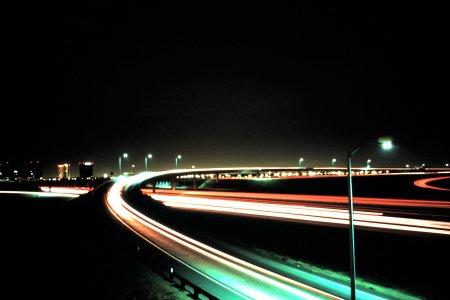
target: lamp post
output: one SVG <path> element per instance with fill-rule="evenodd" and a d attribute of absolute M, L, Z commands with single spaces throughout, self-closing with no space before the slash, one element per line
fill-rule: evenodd
<path fill-rule="evenodd" d="M 335 164 L 337 160 L 335 159 L 337 158 L 333 158 L 332 161 L 332 167 L 335 167 Z"/>
<path fill-rule="evenodd" d="M 300 158 L 298 162 L 299 164 L 299 168 L 301 168 L 303 160 L 305 159 L 301 158 Z"/>
<path fill-rule="evenodd" d="M 370 168 L 371 159 L 368 159 L 367 162 L 367 168 Z"/>
<path fill-rule="evenodd" d="M 149 157 L 150 159 L 152 158 L 152 154 L 147 154 L 149 155 L 145 156 L 145 169 L 146 173 L 148 169 L 148 161 Z"/>
<path fill-rule="evenodd" d="M 357 152 L 365 143 L 357 147 L 352 150 L 347 150 L 347 162 L 348 184 L 348 196 L 349 218 L 349 235 L 350 257 L 350 280 L 351 296 L 351 300 L 356 300 L 356 277 L 355 254 L 354 227 L 353 216 L 353 202 L 351 166 L 351 159 Z M 381 145 L 383 149 L 388 150 L 393 147 L 392 143 L 392 139 L 389 137 L 382 137 L 377 140 Z"/>
<path fill-rule="evenodd" d="M 126 153 L 122 154 L 124 155 L 119 156 L 119 177 L 122 173 L 122 165 L 121 167 L 122 163 L 122 157 L 127 158 L 128 156 L 128 154 Z"/>
<path fill-rule="evenodd" d="M 175 160 L 176 170 L 178 167 L 178 160 L 181 159 L 181 155 L 177 155 L 179 156 L 176 156 Z"/>

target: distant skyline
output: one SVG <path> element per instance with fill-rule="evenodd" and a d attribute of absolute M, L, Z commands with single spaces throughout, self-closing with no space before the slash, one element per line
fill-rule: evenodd
<path fill-rule="evenodd" d="M 443 47 L 447 35 L 441 8 L 437 5 L 407 3 L 371 4 L 299 4 L 289 7 L 280 5 L 234 6 L 230 3 L 198 7 L 192 4 L 181 7 L 139 7 L 130 3 L 82 1 L 74 5 L 52 1 L 24 6 L 9 3 L 7 20 L 10 26 L 6 36 L 8 75 L 3 100 L 9 104 L 2 109 L 2 141 L 0 160 L 42 160 L 45 173 L 56 171 L 56 164 L 63 162 L 95 161 L 95 175 L 118 171 L 118 157 L 126 151 L 130 156 L 123 165 L 134 164 L 143 171 L 145 154 L 152 153 L 151 166 L 159 170 L 175 168 L 175 155 L 181 154 L 180 167 L 297 166 L 299 157 L 304 157 L 304 166 L 329 166 L 333 158 L 337 159 L 336 166 L 345 166 L 346 151 L 367 141 L 385 135 L 393 136 L 396 147 L 391 153 L 380 153 L 376 146 L 366 146 L 354 157 L 355 165 L 362 165 L 370 158 L 375 166 L 403 166 L 408 163 L 441 166 L 449 162 L 450 147 L 446 143 L 450 102 L 443 75 L 448 54 Z"/>
<path fill-rule="evenodd" d="M 293 161 L 288 163 L 280 161 L 269 164 L 246 163 L 248 160 L 234 160 L 236 163 L 231 162 L 218 165 L 214 162 L 210 164 L 195 164 L 193 160 L 184 158 L 178 160 L 178 169 L 193 169 L 223 167 L 289 167 L 295 168 L 300 166 L 299 162 L 300 158 L 302 159 L 301 166 L 306 168 L 321 167 L 325 168 L 330 167 L 346 168 L 347 159 L 344 155 L 340 159 L 336 156 L 327 160 L 308 160 L 308 157 L 296 157 Z M 362 154 L 352 160 L 354 168 L 365 168 L 369 164 L 371 168 L 389 168 L 404 167 L 419 168 L 423 166 L 437 168 L 448 168 L 450 163 L 446 162 L 439 164 L 432 164 L 426 161 L 411 161 L 405 160 L 403 164 L 398 164 L 398 158 L 395 158 L 398 149 L 392 149 L 394 158 L 388 158 L 389 153 L 383 153 L 378 149 L 375 151 L 361 151 Z M 63 161 L 56 163 L 41 161 L 44 177 L 58 177 L 58 164 L 62 164 L 66 163 L 70 164 L 70 173 L 71 177 L 79 177 L 79 162 Z M 118 157 L 116 163 L 116 165 L 101 158 L 100 163 L 97 161 L 88 161 L 93 163 L 93 175 L 96 177 L 101 177 L 105 174 L 109 176 L 112 172 L 116 177 L 118 174 Z M 137 173 L 145 171 L 145 162 L 143 157 L 140 162 L 129 155 L 128 159 L 122 158 L 122 172 L 127 173 L 133 172 Z M 148 171 L 162 171 L 171 169 L 175 169 L 174 157 L 172 163 L 165 158 L 160 162 L 148 159 Z M 20 161 L 15 161 L 21 170 L 21 165 L 26 165 L 26 162 Z M 337 160 L 333 163 L 333 159 Z"/>

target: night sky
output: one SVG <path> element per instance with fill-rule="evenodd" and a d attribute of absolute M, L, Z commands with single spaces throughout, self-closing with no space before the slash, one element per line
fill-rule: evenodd
<path fill-rule="evenodd" d="M 444 51 L 444 42 L 449 39 L 442 7 L 426 3 L 347 4 L 343 3 L 288 6 L 277 4 L 246 6 L 239 2 L 225 2 L 206 5 L 176 4 L 141 7 L 129 1 L 99 1 L 39 2 L 10 4 L 4 11 L 7 22 L 3 44 L 6 49 L 7 77 L 3 91 L 1 115 L 2 132 L 0 160 L 42 160 L 45 176 L 56 176 L 56 163 L 69 162 L 74 165 L 87 160 L 95 162 L 94 175 L 118 171 L 118 157 L 126 151 L 130 156 L 122 165 L 126 172 L 135 163 L 137 171 L 144 170 L 144 156 L 150 152 L 154 157 L 149 163 L 151 170 L 174 169 L 176 155 L 181 154 L 180 167 L 297 166 L 299 157 L 304 157 L 303 166 L 331 166 L 331 158 L 337 158 L 337 166 L 345 166 L 347 149 L 366 144 L 354 158 L 354 166 L 363 166 L 369 157 L 374 167 L 417 165 L 443 166 L 450 162 L 448 140 L 449 95 L 444 73 L 448 73 L 448 52 Z M 387 134 L 394 138 L 395 150 L 384 154 L 375 145 L 363 143 Z"/>

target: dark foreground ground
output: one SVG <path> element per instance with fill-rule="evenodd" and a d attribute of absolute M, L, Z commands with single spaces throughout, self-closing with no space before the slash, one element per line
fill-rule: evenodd
<path fill-rule="evenodd" d="M 149 265 L 140 259 L 135 247 L 122 234 L 116 231 L 96 214 L 90 198 L 84 197 L 69 201 L 59 198 L 26 197 L 7 194 L 0 194 L 2 236 L 1 240 L 2 248 L 1 264 L 2 274 L 2 293 L 6 296 L 2 299 L 147 299 L 192 299 L 187 293 L 180 290 Z"/>

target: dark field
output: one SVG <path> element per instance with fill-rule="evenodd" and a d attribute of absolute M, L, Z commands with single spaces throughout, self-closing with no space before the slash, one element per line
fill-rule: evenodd
<path fill-rule="evenodd" d="M 0 205 L 2 213 L 2 287 L 3 299 L 121 299 L 125 300 L 152 299 L 191 299 L 186 292 L 181 291 L 171 283 L 155 272 L 152 265 L 143 262 L 140 258 L 134 243 L 109 224 L 97 210 L 91 197 L 85 196 L 69 201 L 59 198 L 54 198 L 0 194 Z"/>
<path fill-rule="evenodd" d="M 213 180 L 208 181 L 202 184 L 200 188 L 207 189 L 216 189 L 233 191 L 266 192 L 282 193 L 305 194 L 337 195 L 344 196 L 348 196 L 347 177 L 345 176 L 324 177 L 318 176 L 313 176 L 300 179 L 247 180 L 236 180 L 230 179 L 217 181 Z M 353 195 L 363 197 L 409 198 L 414 199 L 450 200 L 450 191 L 441 191 L 421 188 L 414 185 L 414 181 L 425 178 L 446 177 L 450 177 L 449 174 L 422 174 L 404 175 L 398 174 L 393 174 L 373 176 L 352 176 Z M 450 178 L 435 181 L 429 184 L 430 185 L 450 190 Z"/>

